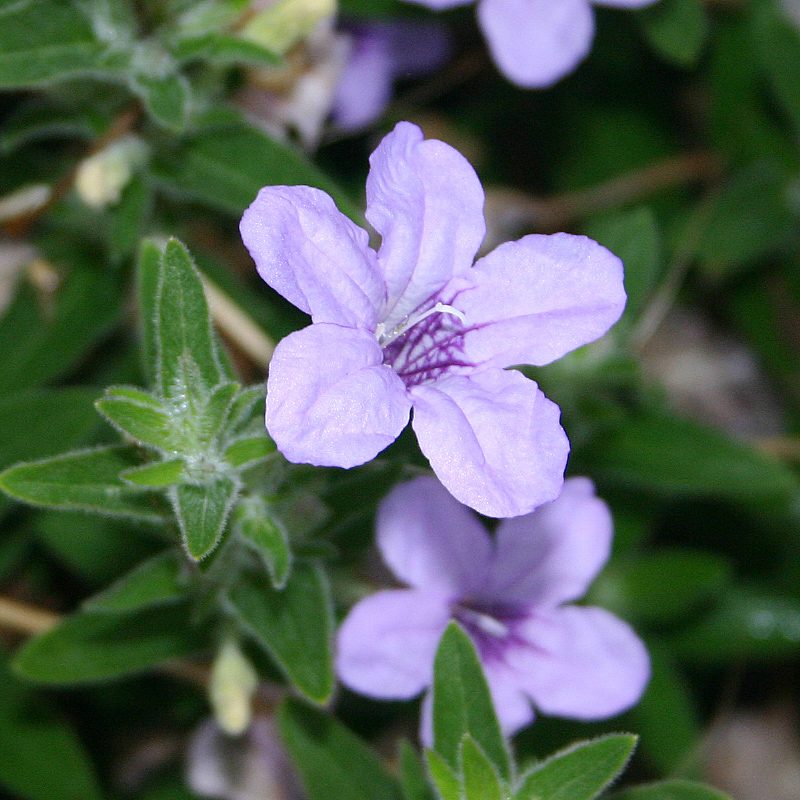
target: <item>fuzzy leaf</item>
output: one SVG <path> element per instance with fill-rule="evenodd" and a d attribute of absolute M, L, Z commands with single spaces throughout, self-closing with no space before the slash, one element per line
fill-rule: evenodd
<path fill-rule="evenodd" d="M 225 460 L 232 466 L 236 468 L 246 468 L 262 461 L 274 452 L 276 448 L 275 443 L 265 434 L 239 439 L 229 444 L 224 453 Z"/>
<path fill-rule="evenodd" d="M 460 752 L 461 772 L 464 794 L 464 800 L 505 800 L 506 794 L 494 766 L 471 736 L 467 733 L 462 740 Z"/>
<path fill-rule="evenodd" d="M 84 601 L 83 608 L 87 611 L 119 613 L 135 611 L 150 606 L 161 605 L 179 600 L 184 595 L 184 587 L 181 580 L 181 560 L 175 551 L 167 551 L 142 563 L 102 592 Z"/>
<path fill-rule="evenodd" d="M 96 408 L 113 426 L 139 444 L 167 452 L 175 451 L 175 437 L 173 433 L 173 423 L 167 411 L 158 399 L 141 390 L 125 387 L 109 387 L 104 396 L 95 403 Z"/>
<path fill-rule="evenodd" d="M 166 461 L 159 461 L 125 470 L 119 474 L 124 481 L 136 486 L 155 489 L 172 486 L 180 482 L 184 475 L 185 463 L 179 459 Z"/>
<path fill-rule="evenodd" d="M 433 790 L 427 779 L 424 768 L 415 749 L 405 739 L 400 742 L 399 755 L 399 777 L 403 800 L 435 800 Z"/>
<path fill-rule="evenodd" d="M 225 476 L 219 476 L 203 484 L 181 484 L 171 489 L 169 496 L 180 527 L 185 547 L 192 558 L 199 561 L 205 557 L 216 547 L 223 535 L 228 516 L 238 493 L 239 487 L 233 479 Z"/>
<path fill-rule="evenodd" d="M 105 447 L 88 450 L 75 451 L 46 459 L 18 464 L 0 473 L 0 488 L 13 498 L 30 504 L 65 510 L 80 510 L 112 516 L 129 517 L 156 523 L 163 519 L 148 497 L 126 485 L 118 476 L 121 472 L 137 464 L 136 451 L 123 447 Z"/>
<path fill-rule="evenodd" d="M 234 517 L 234 532 L 255 549 L 264 562 L 270 576 L 273 586 L 277 589 L 283 589 L 286 584 L 292 564 L 292 555 L 286 530 L 282 523 L 272 514 L 268 506 L 257 498 L 249 498 L 241 503 Z"/>
<path fill-rule="evenodd" d="M 433 690 L 433 714 L 434 748 L 454 770 L 458 770 L 461 742 L 465 734 L 470 734 L 493 763 L 502 777 L 507 780 L 511 777 L 510 756 L 496 717 L 490 694 L 474 645 L 466 633 L 455 623 L 450 623 L 442 638 L 435 658 Z"/>
<path fill-rule="evenodd" d="M 462 800 L 461 784 L 457 774 L 448 764 L 443 757 L 433 750 L 426 751 L 426 757 L 430 774 L 441 800 Z"/>
<path fill-rule="evenodd" d="M 665 781 L 631 788 L 622 792 L 613 794 L 608 800 L 733 800 L 730 796 L 723 792 L 696 782 L 678 779 Z"/>
<path fill-rule="evenodd" d="M 309 800 L 399 800 L 400 795 L 396 783 L 387 773 L 375 752 L 331 716 L 306 706 L 294 700 L 287 700 L 278 711 L 278 722 L 282 738 L 299 772 Z"/>
<path fill-rule="evenodd" d="M 625 767 L 636 746 L 637 740 L 635 736 L 626 734 L 612 734 L 589 741 L 580 742 L 554 755 L 537 765 L 524 776 L 514 796 L 515 800 L 593 800 L 620 774 Z"/>
<path fill-rule="evenodd" d="M 243 575 L 229 592 L 228 597 L 232 610 L 242 625 L 267 652 L 301 693 L 313 702 L 321 704 L 328 701 L 334 689 L 332 650 L 333 613 L 329 587 L 321 570 L 305 565 L 296 565 L 290 579 L 282 591 L 271 589 L 263 579 L 254 574 Z"/>

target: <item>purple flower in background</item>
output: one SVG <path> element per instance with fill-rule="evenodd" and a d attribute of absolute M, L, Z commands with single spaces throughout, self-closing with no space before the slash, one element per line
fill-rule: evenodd
<path fill-rule="evenodd" d="M 550 86 L 572 71 L 589 52 L 594 34 L 594 18 L 592 5 L 632 9 L 641 8 L 652 4 L 658 0 L 478 0 L 478 23 L 486 38 L 497 66 L 509 80 L 525 88 L 540 88 Z M 473 0 L 407 0 L 438 11 L 466 4 Z"/>
<path fill-rule="evenodd" d="M 434 71 L 448 59 L 451 50 L 447 27 L 441 23 L 394 20 L 382 22 L 374 21 L 342 24 L 342 30 L 349 35 L 351 44 L 348 59 L 336 86 L 332 110 L 332 119 L 340 129 L 347 131 L 357 130 L 371 124 L 379 118 L 390 101 L 394 82 L 398 80 L 413 79 Z"/>
<path fill-rule="evenodd" d="M 270 365 L 266 410 L 266 428 L 289 461 L 349 468 L 370 460 L 399 436 L 414 408 L 413 424 L 421 449 L 442 482 L 456 498 L 488 516 L 515 516 L 558 496 L 569 446 L 559 422 L 559 410 L 528 377 L 503 368 L 518 364 L 543 365 L 602 335 L 618 318 L 625 304 L 621 261 L 589 238 L 564 234 L 532 235 L 504 245 L 471 264 L 484 235 L 483 190 L 473 169 L 457 151 L 437 140 L 424 141 L 421 130 L 410 123 L 399 123 L 373 153 L 367 184 L 367 218 L 383 238 L 378 252 L 370 248 L 367 233 L 338 211 L 328 194 L 306 186 L 264 187 L 242 218 L 240 233 L 264 281 L 311 317 L 313 324 L 281 340 Z"/>
<path fill-rule="evenodd" d="M 559 498 L 528 515 L 501 521 L 493 540 L 470 512 L 454 500 L 434 478 L 423 477 L 395 488 L 379 507 L 376 539 L 383 558 L 396 577 L 411 588 L 381 591 L 355 604 L 338 632 L 337 670 L 342 683 L 361 694 L 384 699 L 410 699 L 432 684 L 434 657 L 440 638 L 451 618 L 458 621 L 475 642 L 503 731 L 509 735 L 534 720 L 532 704 L 544 713 L 583 720 L 606 718 L 627 709 L 639 699 L 649 678 L 649 658 L 642 642 L 627 624 L 601 608 L 565 605 L 581 597 L 609 558 L 613 524 L 606 504 L 595 496 L 592 482 L 585 478 L 568 479 Z M 430 742 L 430 694 L 423 705 L 422 739 Z"/>

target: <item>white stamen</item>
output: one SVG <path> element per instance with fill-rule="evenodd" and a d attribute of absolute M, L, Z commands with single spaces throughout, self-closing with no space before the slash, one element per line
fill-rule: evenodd
<path fill-rule="evenodd" d="M 462 608 L 459 613 L 461 617 L 465 617 L 475 626 L 485 633 L 495 638 L 501 639 L 505 637 L 509 634 L 509 627 L 491 615 L 468 609 Z"/>
<path fill-rule="evenodd" d="M 442 313 L 451 315 L 457 317 L 462 323 L 466 321 L 464 313 L 450 305 L 438 302 L 433 307 L 417 315 L 408 317 L 404 320 L 388 333 L 386 333 L 384 323 L 379 323 L 376 328 L 376 336 L 381 347 L 385 347 L 408 331 L 412 327 L 435 313 Z"/>

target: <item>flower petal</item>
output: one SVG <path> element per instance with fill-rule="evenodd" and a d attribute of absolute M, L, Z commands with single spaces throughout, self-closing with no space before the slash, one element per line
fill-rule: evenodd
<path fill-rule="evenodd" d="M 538 608 L 552 606 L 582 597 L 609 557 L 613 532 L 613 523 L 607 505 L 595 495 L 592 482 L 586 478 L 571 478 L 564 482 L 563 490 L 556 500 L 540 507 L 530 514 L 502 521 L 498 527 L 495 539 L 495 549 L 488 580 L 481 592 L 483 601 L 527 605 Z"/>
<path fill-rule="evenodd" d="M 470 267 L 485 232 L 483 209 L 484 194 L 479 180 L 472 167 L 459 152 L 439 140 L 423 140 L 422 130 L 410 123 L 401 122 L 383 140 L 370 157 L 371 168 L 367 181 L 367 219 L 383 237 L 378 257 L 389 290 L 384 325 L 389 331 L 439 290 L 454 276 L 465 271 Z"/>
<path fill-rule="evenodd" d="M 377 543 L 384 561 L 398 579 L 411 586 L 422 589 L 433 589 L 455 599 L 468 597 L 484 583 L 491 554 L 491 545 L 488 535 L 472 512 L 458 502 L 435 478 L 424 476 L 395 487 L 380 505 L 377 517 Z"/>
<path fill-rule="evenodd" d="M 585 237 L 566 234 L 530 235 L 517 241 L 504 244 L 477 262 L 471 276 L 473 287 L 462 291 L 452 303 L 465 314 L 467 328 L 463 348 L 469 360 L 478 364 L 502 367 L 520 364 L 544 365 L 572 350 L 603 335 L 622 313 L 625 303 L 622 262 L 605 248 Z"/>
<path fill-rule="evenodd" d="M 432 682 L 434 658 L 439 641 L 450 617 L 449 605 L 446 598 L 436 593 L 417 590 L 387 590 L 371 595 L 357 603 L 351 610 L 340 627 L 337 639 L 336 669 L 342 683 L 355 691 L 372 697 L 388 699 L 407 699 L 416 695 Z"/>
<path fill-rule="evenodd" d="M 385 299 L 385 288 L 377 265 L 376 256 L 368 245 L 368 234 L 339 212 L 333 201 L 325 192 L 306 186 L 270 186 L 263 188 L 243 216 L 240 226 L 242 238 L 256 264 L 260 276 L 274 289 L 299 308 L 312 316 L 313 322 L 329 322 L 374 330 Z"/>
<path fill-rule="evenodd" d="M 478 21 L 486 37 L 495 62 L 506 77 L 522 87 L 548 87 L 573 70 L 589 51 L 594 32 L 594 19 L 588 0 L 480 0 L 478 7 Z"/>
<path fill-rule="evenodd" d="M 528 644 L 509 647 L 503 656 L 507 666 L 515 672 L 517 685 L 529 695 L 537 707 L 544 713 L 584 720 L 598 719 L 618 714 L 636 703 L 644 690 L 650 675 L 649 657 L 643 644 L 629 625 L 603 609 L 591 607 L 567 606 L 532 615 L 524 628 L 517 631 Z"/>
<path fill-rule="evenodd" d="M 569 445 L 565 434 L 559 424 L 560 409 L 543 395 L 535 383 L 518 372 L 491 369 L 473 376 L 448 376 L 433 383 L 413 387 L 410 391 L 414 405 L 413 426 L 417 434 L 420 446 L 441 482 L 461 502 L 488 516 L 498 517 L 513 516 L 529 512 L 535 507 L 556 497 L 561 489 Z"/>
<path fill-rule="evenodd" d="M 368 461 L 392 442 L 407 424 L 410 405 L 403 383 L 390 368 L 382 364 L 383 354 L 374 336 L 366 331 L 319 323 L 291 334 L 279 343 L 272 358 L 267 386 L 266 425 L 278 448 L 289 461 L 322 466 L 352 467 Z"/>

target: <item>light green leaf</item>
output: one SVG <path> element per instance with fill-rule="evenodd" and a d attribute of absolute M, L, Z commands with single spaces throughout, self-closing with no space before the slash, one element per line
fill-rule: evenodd
<path fill-rule="evenodd" d="M 305 565 L 296 565 L 286 586 L 282 591 L 271 589 L 263 578 L 256 575 L 243 575 L 229 593 L 229 602 L 232 610 L 242 625 L 267 652 L 301 693 L 314 702 L 321 704 L 328 701 L 334 689 L 332 654 L 332 639 L 333 617 L 329 586 L 322 572 L 318 569 Z"/>
<path fill-rule="evenodd" d="M 224 453 L 225 460 L 233 467 L 242 469 L 259 463 L 276 451 L 276 444 L 264 433 L 259 435 L 238 439 L 228 445 Z"/>
<path fill-rule="evenodd" d="M 183 75 L 173 73 L 164 75 L 136 74 L 131 81 L 131 88 L 142 100 L 150 116 L 161 126 L 175 132 L 183 131 L 188 121 L 191 98 L 190 84 Z"/>
<path fill-rule="evenodd" d="M 172 488 L 169 495 L 181 532 L 187 552 L 195 560 L 201 560 L 212 552 L 222 538 L 229 513 L 239 491 L 239 485 L 232 479 L 225 476 L 219 476 L 203 484 L 182 484 Z"/>
<path fill-rule="evenodd" d="M 282 63 L 282 58 L 256 42 L 228 34 L 215 32 L 183 39 L 172 46 L 172 55 L 181 62 L 204 61 L 221 65 L 244 64 L 259 66 L 273 67 Z"/>
<path fill-rule="evenodd" d="M 484 675 L 473 643 L 466 633 L 455 623 L 450 623 L 440 642 L 435 659 L 433 690 L 433 718 L 434 748 L 455 771 L 459 768 L 459 753 L 463 736 L 470 734 L 494 764 L 502 778 L 509 780 L 511 776 L 511 762 L 506 743 L 499 726 Z"/>
<path fill-rule="evenodd" d="M 332 196 L 342 212 L 358 220 L 359 215 L 343 192 L 303 155 L 288 145 L 272 138 L 237 118 L 226 117 L 219 125 L 210 125 L 187 141 L 184 147 L 168 155 L 164 153 L 155 168 L 155 176 L 168 190 L 175 191 L 238 217 L 254 199 L 261 188 L 267 184 L 308 185 L 323 189 Z"/>
<path fill-rule="evenodd" d="M 45 684 L 62 685 L 88 683 L 131 675 L 166 661 L 186 657 L 202 649 L 206 644 L 202 632 L 190 626 L 187 609 L 182 606 L 161 606 L 127 614 L 81 612 L 67 618 L 52 629 L 29 640 L 16 654 L 12 664 L 15 672 L 26 680 Z"/>
<path fill-rule="evenodd" d="M 461 783 L 457 774 L 448 764 L 443 757 L 433 750 L 429 750 L 425 752 L 430 774 L 436 788 L 438 794 L 441 800 L 462 800 Z"/>
<path fill-rule="evenodd" d="M 403 739 L 400 743 L 399 752 L 399 779 L 403 800 L 435 800 L 434 792 L 427 779 L 424 768 L 415 749 L 411 746 L 407 740 Z"/>
<path fill-rule="evenodd" d="M 701 0 L 661 0 L 661 2 L 642 10 L 639 16 L 645 36 L 655 51 L 668 61 L 682 67 L 693 67 L 697 62 L 708 38 L 710 27 L 708 15 Z"/>
<path fill-rule="evenodd" d="M 172 397 L 176 391 L 186 391 L 182 361 L 189 358 L 195 364 L 206 389 L 210 390 L 229 376 L 228 370 L 219 351 L 219 346 L 214 333 L 200 277 L 186 248 L 177 239 L 170 239 L 165 248 L 161 261 L 157 305 L 157 322 L 158 384 L 163 397 Z M 153 268 L 148 264 L 145 268 Z"/>
<path fill-rule="evenodd" d="M 253 547 L 265 563 L 273 585 L 277 589 L 284 589 L 292 566 L 292 555 L 286 530 L 281 522 L 260 498 L 252 497 L 242 501 L 236 511 L 233 521 L 234 531 L 244 542 Z"/>
<path fill-rule="evenodd" d="M 139 487 L 156 489 L 175 485 L 180 482 L 184 476 L 185 464 L 181 459 L 154 462 L 138 467 L 128 469 L 120 473 L 120 477 L 127 482 Z"/>
<path fill-rule="evenodd" d="M 158 383 L 159 369 L 158 320 L 159 286 L 163 251 L 155 241 L 146 239 L 141 242 L 137 263 L 137 295 L 142 342 L 143 366 L 150 386 Z"/>
<path fill-rule="evenodd" d="M 173 452 L 176 448 L 176 438 L 173 432 L 173 422 L 161 401 L 148 393 L 131 387 L 118 387 L 112 386 L 107 389 L 104 397 L 98 400 L 95 405 L 97 409 L 109 423 L 140 445 L 148 446 L 164 452 Z"/>
<path fill-rule="evenodd" d="M 20 463 L 0 473 L 0 488 L 13 498 L 30 504 L 65 510 L 80 510 L 112 516 L 129 517 L 149 522 L 159 522 L 163 519 L 149 497 L 133 490 L 119 478 L 120 472 L 138 464 L 136 452 L 124 447 L 104 447 L 72 452 L 37 461 Z"/>
<path fill-rule="evenodd" d="M 232 405 L 240 389 L 240 384 L 233 382 L 228 382 L 219 385 L 211 393 L 202 413 L 202 443 L 208 447 L 216 443 L 228 420 Z"/>
<path fill-rule="evenodd" d="M 505 792 L 499 776 L 492 763 L 470 735 L 466 734 L 461 742 L 460 758 L 464 800 L 505 800 L 508 796 Z"/>
<path fill-rule="evenodd" d="M 290 699 L 279 708 L 277 717 L 282 739 L 299 772 L 309 800 L 399 800 L 400 795 L 395 781 L 387 774 L 378 755 L 333 717 Z"/>
<path fill-rule="evenodd" d="M 118 613 L 132 612 L 147 607 L 175 602 L 183 597 L 185 588 L 182 579 L 182 564 L 178 554 L 173 551 L 167 551 L 142 563 L 102 592 L 84 601 L 83 606 L 84 610 L 97 612 Z"/>
<path fill-rule="evenodd" d="M 17 681 L 2 661 L 0 670 L 0 785 L 15 796 L 27 800 L 101 800 L 102 796 L 92 765 L 77 736 L 68 724 L 57 717 L 43 700 L 22 683 Z"/>
<path fill-rule="evenodd" d="M 586 234 L 606 247 L 623 261 L 625 287 L 627 295 L 626 318 L 631 321 L 638 315 L 657 282 L 662 265 L 662 241 L 656 218 L 649 207 L 640 207 L 635 209 L 619 212 L 596 219 L 587 227 Z"/>
<path fill-rule="evenodd" d="M 589 741 L 579 742 L 557 753 L 536 766 L 524 775 L 514 796 L 514 800 L 593 800 L 623 771 L 636 746 L 637 737 L 626 734 L 612 734 Z"/>
<path fill-rule="evenodd" d="M 683 780 L 669 780 L 631 788 L 627 790 L 613 795 L 609 800 L 733 800 L 729 795 L 711 787 L 691 781 Z"/>

